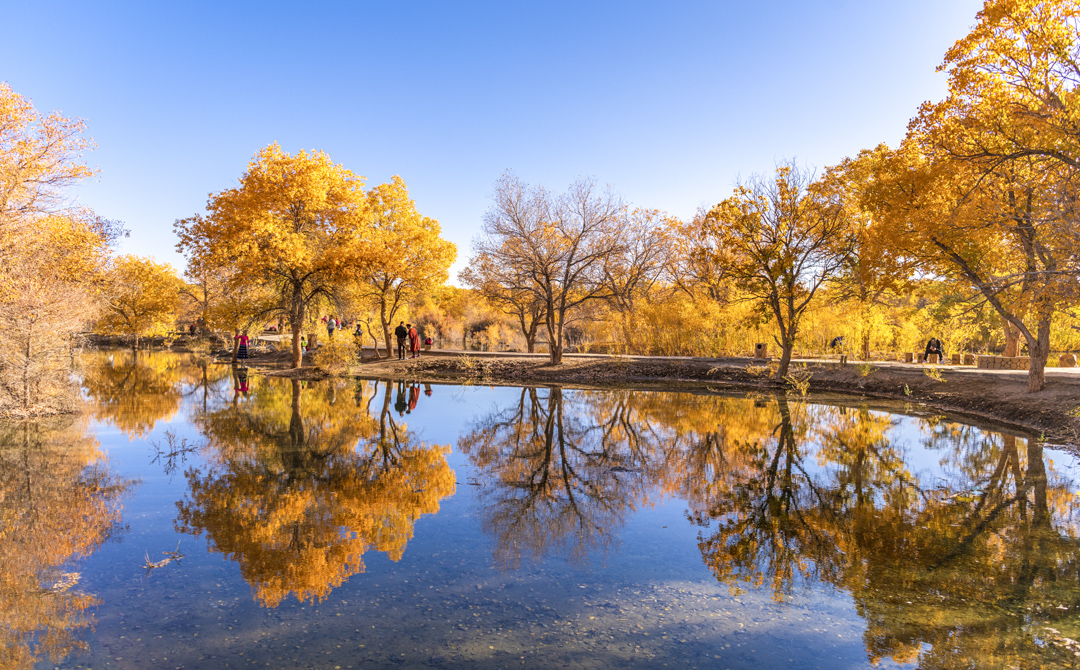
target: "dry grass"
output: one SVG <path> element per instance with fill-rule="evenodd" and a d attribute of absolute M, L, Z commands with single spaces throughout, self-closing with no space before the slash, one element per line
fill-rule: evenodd
<path fill-rule="evenodd" d="M 810 383 L 813 373 L 807 370 L 803 370 L 785 375 L 783 379 L 787 382 L 790 387 L 790 391 L 793 391 L 804 397 L 808 394 Z"/>

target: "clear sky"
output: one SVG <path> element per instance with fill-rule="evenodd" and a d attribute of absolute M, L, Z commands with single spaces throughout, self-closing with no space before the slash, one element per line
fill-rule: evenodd
<path fill-rule="evenodd" d="M 88 158 L 101 174 L 78 189 L 77 198 L 107 218 L 122 220 L 132 233 L 120 249 L 184 265 L 173 248 L 172 221 L 202 211 L 208 194 L 234 185 L 254 153 L 275 140 L 287 151 L 320 148 L 373 185 L 400 174 L 423 213 L 440 221 L 444 236 L 459 245 L 458 269 L 464 266 L 496 179 L 507 169 L 558 192 L 579 176 L 610 185 L 632 205 L 662 209 L 683 218 L 726 197 L 738 177 L 771 170 L 777 161 L 791 158 L 819 169 L 880 142 L 897 143 L 921 101 L 943 97 L 946 78 L 935 70 L 948 47 L 968 31 L 982 2 L 971 0 L 742 0 L 738 2 L 527 2 L 523 0 L 488 2 L 64 2 L 0 0 L 0 77 L 44 112 L 54 110 L 84 119 L 98 147 Z"/>

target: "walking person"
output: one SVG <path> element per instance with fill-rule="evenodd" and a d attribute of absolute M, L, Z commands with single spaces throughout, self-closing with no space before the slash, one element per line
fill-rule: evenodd
<path fill-rule="evenodd" d="M 421 342 L 416 326 L 409 325 L 408 335 L 410 343 L 410 350 L 412 353 L 412 358 L 420 358 L 420 352 Z"/>
<path fill-rule="evenodd" d="M 335 330 L 337 327 L 337 320 L 332 316 L 328 319 L 327 324 L 328 338 L 332 340 Z"/>

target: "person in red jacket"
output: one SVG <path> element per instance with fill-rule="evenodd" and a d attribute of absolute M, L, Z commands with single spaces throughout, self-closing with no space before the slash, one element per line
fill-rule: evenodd
<path fill-rule="evenodd" d="M 416 327 L 409 324 L 408 328 L 409 328 L 408 332 L 410 345 L 410 350 L 412 354 L 411 358 L 416 358 L 420 357 L 421 344 L 420 343 L 420 338 Z"/>

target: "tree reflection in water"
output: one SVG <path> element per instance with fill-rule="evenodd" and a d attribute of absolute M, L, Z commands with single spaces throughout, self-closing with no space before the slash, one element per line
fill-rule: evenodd
<path fill-rule="evenodd" d="M 298 380 L 271 382 L 253 383 L 252 394 L 245 403 L 231 403 L 198 416 L 194 421 L 208 442 L 212 465 L 187 471 L 189 494 L 178 504 L 177 528 L 183 532 L 206 535 L 211 549 L 237 561 L 258 602 L 273 608 L 291 593 L 300 601 L 321 600 L 350 576 L 364 570 L 363 554 L 372 549 L 385 552 L 395 561 L 401 558 L 417 517 L 437 512 L 441 500 L 455 492 L 455 477 L 445 458 L 449 448 L 416 443 L 412 434 L 390 415 L 390 387 L 385 385 L 381 411 L 376 419 L 370 412 L 379 385 L 358 381 L 353 403 L 339 401 L 349 390 L 340 379 L 307 386 Z"/>
<path fill-rule="evenodd" d="M 593 554 L 606 552 L 628 513 L 647 498 L 645 469 L 635 424 L 619 417 L 601 425 L 588 421 L 580 402 L 565 402 L 562 388 L 523 388 L 517 404 L 483 418 L 471 432 L 459 438 L 459 447 L 477 466 L 483 530 L 495 536 L 496 560 L 501 567 L 516 567 L 523 558 L 538 558 L 553 551 L 565 554 L 570 561 L 585 562 Z"/>
<path fill-rule="evenodd" d="M 168 421 L 178 412 L 185 396 L 194 396 L 200 400 L 205 411 L 209 405 L 216 382 L 230 373 L 226 366 L 211 364 L 208 359 L 170 352 L 135 352 L 126 349 L 89 351 L 80 356 L 81 384 L 89 400 L 89 411 L 99 420 L 115 425 L 132 439 L 145 437 L 159 421 Z"/>
<path fill-rule="evenodd" d="M 74 650 L 87 648 L 81 637 L 95 622 L 88 609 L 98 603 L 96 598 L 81 591 L 73 562 L 89 556 L 103 543 L 121 532 L 119 498 L 130 483 L 122 480 L 111 471 L 97 443 L 80 423 L 57 419 L 40 422 L 0 423 L 0 668 L 29 668 L 47 657 L 56 662 Z"/>
<path fill-rule="evenodd" d="M 779 603 L 824 584 L 849 592 L 866 624 L 865 643 L 871 662 L 886 657 L 930 668 L 956 666 L 959 659 L 976 659 L 986 667 L 1075 660 L 1068 640 L 1080 638 L 1080 560 L 1075 481 L 1054 472 L 1040 443 L 937 420 L 923 420 L 923 444 L 898 441 L 891 414 L 791 401 L 784 397 L 733 398 L 703 395 L 523 389 L 516 402 L 481 419 L 458 442 L 478 470 L 483 528 L 496 539 L 496 560 L 506 568 L 554 552 L 578 562 L 610 547 L 629 512 L 656 496 L 675 494 L 687 499 L 705 565 L 730 588 L 767 588 Z M 939 465 L 912 465 L 915 450 L 923 461 L 936 456 Z"/>

